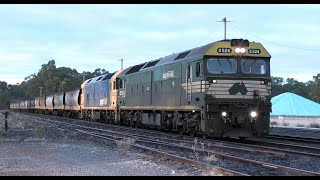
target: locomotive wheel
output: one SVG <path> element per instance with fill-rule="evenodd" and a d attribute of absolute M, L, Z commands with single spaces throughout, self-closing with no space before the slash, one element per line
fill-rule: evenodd
<path fill-rule="evenodd" d="M 136 128 L 137 125 L 135 121 L 132 121 L 131 127 L 132 126 L 134 128 Z"/>
<path fill-rule="evenodd" d="M 183 126 L 179 126 L 181 127 L 178 127 L 178 131 L 179 135 L 183 135 L 184 131 L 184 130 Z"/>
<path fill-rule="evenodd" d="M 198 123 L 199 122 L 195 122 L 194 126 L 190 127 L 190 135 L 191 137 L 195 137 L 196 136 L 198 132 L 198 126 L 199 128 Z"/>
<path fill-rule="evenodd" d="M 206 139 L 207 137 L 207 136 L 204 132 L 202 135 L 202 138 Z"/>
<path fill-rule="evenodd" d="M 194 128 L 193 126 L 190 130 L 190 135 L 191 137 L 195 137 L 197 133 L 195 126 Z"/>
<path fill-rule="evenodd" d="M 135 125 L 135 124 L 133 120 L 130 120 L 129 123 L 129 127 L 134 127 Z"/>
<path fill-rule="evenodd" d="M 138 127 L 140 123 L 139 123 L 136 121 L 134 125 L 135 128 L 139 128 Z"/>

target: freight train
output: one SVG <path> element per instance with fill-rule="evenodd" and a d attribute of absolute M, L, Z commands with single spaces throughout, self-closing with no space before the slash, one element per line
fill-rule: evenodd
<path fill-rule="evenodd" d="M 11 109 L 80 119 L 90 121 L 97 121 L 106 123 L 139 127 L 147 127 L 176 132 L 193 136 L 198 135 L 206 137 L 241 137 L 264 136 L 268 134 L 270 125 L 271 99 L 271 87 L 270 64 L 271 56 L 261 43 L 253 42 L 242 39 L 228 39 L 214 42 L 209 44 L 166 56 L 161 58 L 146 62 L 112 73 L 86 80 L 78 90 L 61 93 L 10 104 Z"/>

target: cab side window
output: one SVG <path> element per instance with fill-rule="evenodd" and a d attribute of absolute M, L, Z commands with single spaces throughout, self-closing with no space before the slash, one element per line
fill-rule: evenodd
<path fill-rule="evenodd" d="M 201 77 L 203 72 L 202 71 L 202 64 L 203 63 L 200 62 L 196 63 L 196 77 Z"/>

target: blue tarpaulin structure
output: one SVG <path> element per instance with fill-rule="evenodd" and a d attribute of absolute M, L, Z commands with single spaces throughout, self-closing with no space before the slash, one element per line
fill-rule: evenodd
<path fill-rule="evenodd" d="M 276 116 L 320 116 L 320 104 L 295 94 L 287 92 L 274 97 L 271 99 L 272 105 L 272 113 L 269 115 Z"/>

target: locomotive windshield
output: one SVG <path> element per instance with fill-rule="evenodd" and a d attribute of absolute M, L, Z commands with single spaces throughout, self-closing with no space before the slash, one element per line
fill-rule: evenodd
<path fill-rule="evenodd" d="M 210 58 L 212 59 L 208 59 L 207 63 L 208 67 L 208 72 L 214 74 L 233 74 L 237 72 L 237 63 L 236 59 L 230 58 Z"/>
<path fill-rule="evenodd" d="M 237 74 L 235 73 L 240 72 L 244 75 L 263 75 L 263 76 L 267 75 L 269 68 L 269 64 L 267 60 L 265 59 L 249 58 L 241 59 L 238 60 L 234 58 L 228 58 L 225 57 L 221 58 L 212 58 L 208 59 L 207 64 L 207 68 L 209 73 L 218 75 L 225 74 Z M 239 67 L 239 72 L 238 70 Z"/>
<path fill-rule="evenodd" d="M 242 59 L 241 62 L 241 69 L 242 73 L 247 74 L 264 75 L 267 73 L 267 64 L 265 60 L 259 59 Z"/>

